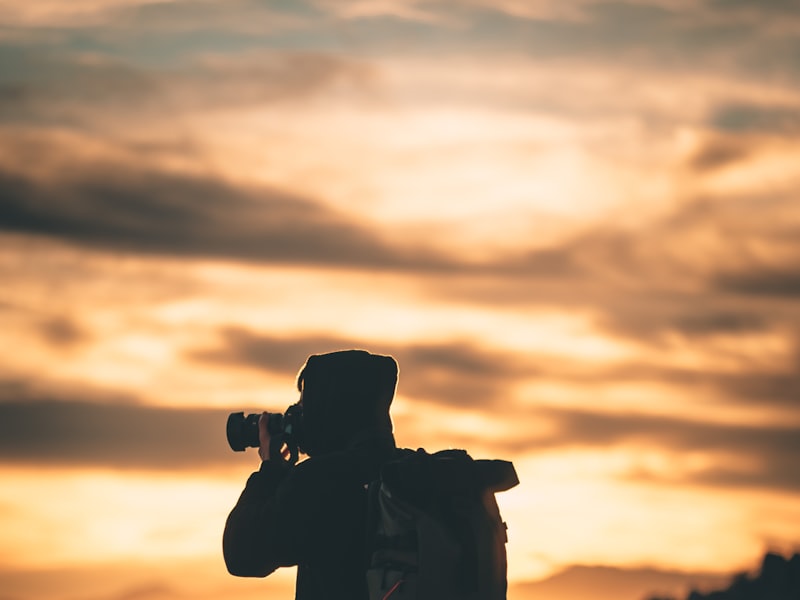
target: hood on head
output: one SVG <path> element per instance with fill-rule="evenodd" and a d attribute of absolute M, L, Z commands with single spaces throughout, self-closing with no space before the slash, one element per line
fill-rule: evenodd
<path fill-rule="evenodd" d="M 396 361 L 390 356 L 377 355 L 361 350 L 345 350 L 330 353 L 310 356 L 298 376 L 297 385 L 302 394 L 304 422 L 301 449 L 309 456 L 346 449 L 356 436 L 366 434 L 392 434 L 392 426 L 389 411 L 397 383 L 398 369 Z"/>

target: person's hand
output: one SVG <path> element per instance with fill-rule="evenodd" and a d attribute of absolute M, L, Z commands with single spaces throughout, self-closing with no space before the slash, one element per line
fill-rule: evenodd
<path fill-rule="evenodd" d="M 259 448 L 258 452 L 262 461 L 266 461 L 270 459 L 270 441 L 271 437 L 268 430 L 267 425 L 269 417 L 269 413 L 265 411 L 261 415 L 258 420 L 259 438 Z"/>

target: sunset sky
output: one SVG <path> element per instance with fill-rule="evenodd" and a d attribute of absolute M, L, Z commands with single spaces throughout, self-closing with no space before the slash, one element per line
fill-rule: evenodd
<path fill-rule="evenodd" d="M 223 523 L 258 458 L 228 450 L 223 430 L 228 411 L 282 410 L 297 399 L 293 378 L 309 354 L 354 347 L 396 356 L 401 372 L 393 413 L 397 442 L 410 448 L 467 448 L 474 457 L 513 460 L 522 485 L 497 497 L 509 528 L 510 600 L 527 600 L 531 583 L 583 565 L 650 574 L 626 600 L 664 584 L 658 573 L 723 574 L 754 567 L 763 551 L 800 548 L 800 13 L 795 0 L 433 0 L 31 0 L 0 0 L 0 525 L 0 600 L 141 600 L 293 598 L 291 569 L 265 580 L 240 580 L 226 574 L 220 550 Z M 575 600 L 565 592 L 538 600 Z"/>

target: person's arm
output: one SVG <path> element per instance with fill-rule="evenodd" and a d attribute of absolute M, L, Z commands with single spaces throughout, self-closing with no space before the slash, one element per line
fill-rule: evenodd
<path fill-rule="evenodd" d="M 269 460 L 269 435 L 266 425 L 267 417 L 265 412 L 259 420 L 260 456 L 262 460 L 261 468 L 250 476 L 240 498 L 228 517 L 223 534 L 223 554 L 228 571 L 233 575 L 245 577 L 265 577 L 281 566 L 295 565 L 299 561 L 298 550 L 299 536 L 293 535 L 287 524 L 298 521 L 297 511 L 303 494 L 301 489 L 287 480 L 292 469 L 286 462 Z"/>

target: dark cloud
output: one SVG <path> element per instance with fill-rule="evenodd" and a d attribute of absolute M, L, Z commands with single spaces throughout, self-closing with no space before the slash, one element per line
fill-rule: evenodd
<path fill-rule="evenodd" d="M 701 345 L 716 337 L 722 336 L 729 337 L 773 333 L 792 337 L 792 323 L 796 317 L 791 309 L 769 311 L 768 307 L 757 302 L 731 302 L 727 294 L 710 292 L 680 293 L 660 293 L 637 292 L 635 297 L 621 301 L 618 306 L 610 304 L 596 323 L 610 334 L 622 336 L 630 340 L 666 348 L 677 340 Z"/>
<path fill-rule="evenodd" d="M 383 241 L 379 235 L 312 200 L 273 189 L 244 189 L 217 179 L 171 173 L 129 165 L 109 164 L 82 170 L 82 164 L 69 174 L 48 182 L 37 181 L 23 175 L 0 170 L 0 195 L 5 200 L 0 208 L 0 230 L 45 235 L 88 246 L 120 251 L 222 258 L 290 264 L 311 264 L 355 267 L 368 269 L 383 268 L 430 270 L 451 269 L 458 265 L 422 248 L 394 249 Z"/>
<path fill-rule="evenodd" d="M 96 59 L 91 62 L 80 56 L 71 57 L 70 53 L 54 49 L 47 51 L 22 46 L 18 47 L 0 44 L 0 122 L 19 124 L 27 121 L 50 125 L 74 126 L 79 122 L 92 122 L 101 110 L 112 105 L 120 108 L 136 106 L 139 112 L 159 105 L 157 95 L 163 92 L 158 75 L 132 66 L 119 59 Z"/>
<path fill-rule="evenodd" d="M 42 321 L 40 325 L 40 330 L 44 338 L 50 343 L 55 346 L 66 347 L 72 346 L 88 338 L 87 334 L 73 321 L 64 317 L 56 317 Z"/>
<path fill-rule="evenodd" d="M 593 245 L 588 239 L 584 239 L 571 242 L 555 248 L 538 249 L 527 253 L 519 257 L 513 257 L 497 265 L 497 272 L 520 274 L 559 281 L 572 280 L 588 274 L 582 255 L 582 245 Z M 623 238 L 610 236 L 596 246 L 603 246 L 612 253 L 621 250 L 612 246 L 616 243 L 624 242 Z"/>
<path fill-rule="evenodd" d="M 94 131 L 104 122 L 122 118 L 132 123 L 151 118 L 180 118 L 191 111 L 221 108 L 228 110 L 246 107 L 262 107 L 284 102 L 294 104 L 311 99 L 324 92 L 341 94 L 349 93 L 349 102 L 372 98 L 376 73 L 365 61 L 308 51 L 263 49 L 253 55 L 235 56 L 207 51 L 202 59 L 193 59 L 159 68 L 138 64 L 124 56 L 97 56 L 88 61 L 82 53 L 0 45 L 0 68 L 5 69 L 0 76 L 0 122 L 62 125 Z"/>
<path fill-rule="evenodd" d="M 606 312 L 602 326 L 615 336 L 620 336 L 667 353 L 686 347 L 691 347 L 729 364 L 737 364 L 738 368 L 663 365 L 634 358 L 614 366 L 599 368 L 581 364 L 578 360 L 563 362 L 544 356 L 538 358 L 543 376 L 584 386 L 609 385 L 619 382 L 665 385 L 691 397 L 720 399 L 731 406 L 758 406 L 785 411 L 788 418 L 800 418 L 797 390 L 800 389 L 800 339 L 797 328 L 797 308 L 749 303 L 739 304 L 737 309 L 717 305 L 713 297 L 670 297 L 664 306 L 656 306 L 663 299 L 642 297 Z M 785 345 L 785 349 L 770 362 L 753 358 L 752 344 L 760 343 L 760 336 L 780 338 Z M 742 348 L 738 346 L 736 339 L 742 339 Z"/>
<path fill-rule="evenodd" d="M 129 404 L 40 399 L 36 400 L 0 402 L 0 461 L 10 463 L 42 463 L 54 466 L 93 465 L 113 468 L 180 469 L 200 468 L 218 464 L 235 464 L 237 457 L 227 446 L 224 430 L 228 411 L 205 409 L 171 409 Z"/>
<path fill-rule="evenodd" d="M 798 403 L 798 390 L 800 390 L 800 362 L 796 358 L 794 364 L 787 367 L 778 367 L 771 371 L 753 371 L 734 374 L 723 374 L 713 375 L 709 377 L 730 398 L 745 403 L 771 405 L 783 408 L 795 413 L 800 407 Z"/>
<path fill-rule="evenodd" d="M 191 358 L 202 361 L 253 367 L 292 377 L 296 376 L 308 356 L 336 350 L 361 347 L 358 343 L 341 338 L 325 337 L 280 338 L 255 334 L 242 328 L 230 328 L 221 332 L 222 340 L 221 347 L 194 351 L 189 354 Z"/>
<path fill-rule="evenodd" d="M 224 6 L 214 2 L 197 2 L 193 0 L 178 0 L 168 3 L 153 3 L 145 2 L 127 7 L 120 7 L 116 12 L 120 18 L 111 20 L 109 25 L 124 24 L 128 27 L 119 27 L 123 31 L 132 29 L 141 36 L 153 31 L 160 32 L 171 32 L 180 35 L 184 44 L 199 34 L 211 35 L 222 30 L 230 30 L 245 38 L 266 38 L 271 40 L 280 39 L 289 31 L 299 34 L 312 27 L 314 19 L 323 19 L 323 15 L 316 10 L 314 2 L 299 0 L 290 4 L 252 0 L 229 0 Z"/>
<path fill-rule="evenodd" d="M 758 465 L 755 469 L 735 464 L 716 468 L 709 467 L 691 477 L 692 482 L 713 487 L 756 488 L 771 488 L 795 493 L 800 492 L 800 476 L 796 475 L 797 466 L 800 455 L 796 453 L 788 456 L 779 455 L 767 457 L 759 457 L 756 461 Z M 639 474 L 640 477 L 649 478 L 646 474 Z M 800 435 L 800 431 L 795 431 L 795 435 Z M 745 461 L 751 457 L 744 457 Z"/>
<path fill-rule="evenodd" d="M 730 104 L 717 107 L 710 120 L 711 126 L 724 131 L 736 133 L 769 133 L 785 135 L 792 135 L 800 132 L 800 106 L 769 106 L 746 104 Z"/>
<path fill-rule="evenodd" d="M 709 368 L 701 370 L 688 368 L 663 367 L 632 363 L 590 374 L 576 374 L 571 381 L 588 384 L 595 383 L 612 383 L 616 381 L 657 383 L 683 388 L 683 393 L 699 398 L 709 396 L 722 398 L 732 406 L 760 406 L 785 410 L 788 418 L 800 417 L 800 407 L 797 402 L 797 391 L 800 387 L 800 365 L 796 361 L 787 365 L 755 366 L 748 369 L 744 367 L 739 372 L 719 371 Z M 717 410 L 725 410 L 723 406 L 717 406 Z"/>
<path fill-rule="evenodd" d="M 526 367 L 523 360 L 510 354 L 481 350 L 469 343 L 414 344 L 398 346 L 379 344 L 366 340 L 324 337 L 280 338 L 256 334 L 242 329 L 230 329 L 223 332 L 221 347 L 192 352 L 190 356 L 198 360 L 250 366 L 280 373 L 293 378 L 308 356 L 338 349 L 357 348 L 394 356 L 400 367 L 399 388 L 403 394 L 416 400 L 455 407 L 469 407 L 490 406 L 504 397 L 504 390 L 514 376 L 534 375 L 535 369 Z"/>
<path fill-rule="evenodd" d="M 456 408 L 480 408 L 488 410 L 508 402 L 507 394 L 511 384 L 516 378 L 535 375 L 538 369 L 520 357 L 509 352 L 481 349 L 473 343 L 455 341 L 449 343 L 427 344 L 413 344 L 398 348 L 393 353 L 400 363 L 401 377 L 400 383 L 403 393 L 418 400 Z"/>
<path fill-rule="evenodd" d="M 744 160 L 753 155 L 755 150 L 753 141 L 739 137 L 718 137 L 707 140 L 690 159 L 689 164 L 692 169 L 700 173 L 704 173 L 714 170 L 730 166 Z"/>
<path fill-rule="evenodd" d="M 57 11 L 39 11 L 33 16 L 30 11 L 20 11 L 34 18 L 22 19 L 13 11 L 5 17 L 7 39 L 21 46 L 97 56 L 122 57 L 158 70 L 215 50 L 224 53 L 248 52 L 263 49 L 321 48 L 330 49 L 342 44 L 336 33 L 330 31 L 331 23 L 315 9 L 312 2 L 275 3 L 256 0 L 231 0 L 223 5 L 208 1 L 179 0 L 167 3 L 138 2 L 113 5 L 107 2 L 90 7 L 81 6 L 72 11 L 66 7 Z"/>
<path fill-rule="evenodd" d="M 730 334 L 758 332 L 768 329 L 768 320 L 766 316 L 753 310 L 729 310 L 722 309 L 709 311 L 695 310 L 688 310 L 680 311 L 668 324 L 669 330 L 676 330 L 688 334 Z"/>
<path fill-rule="evenodd" d="M 728 13 L 738 11 L 751 14 L 760 14 L 764 16 L 773 16 L 797 18 L 797 6 L 794 0 L 763 0 L 759 3 L 755 4 L 746 0 L 706 0 L 706 2 L 712 10 L 717 10 Z"/>
<path fill-rule="evenodd" d="M 766 454 L 771 458 L 787 455 L 795 457 L 800 456 L 800 426 L 768 426 L 730 425 L 687 420 L 670 417 L 636 414 L 622 414 L 548 408 L 537 410 L 541 418 L 551 419 L 558 424 L 559 431 L 551 437 L 544 438 L 542 443 L 560 445 L 565 438 L 576 444 L 605 446 L 631 442 L 654 444 L 676 449 L 731 452 L 757 458 Z M 795 474 L 795 478 L 800 478 L 800 474 Z"/>
<path fill-rule="evenodd" d="M 9 107 L 26 103 L 29 99 L 29 88 L 17 83 L 4 83 L 0 85 L 0 106 L 6 111 Z"/>
<path fill-rule="evenodd" d="M 727 292 L 757 296 L 768 296 L 791 299 L 800 296 L 800 266 L 794 265 L 787 265 L 783 267 L 769 267 L 756 271 L 743 271 L 718 274 L 715 279 L 716 285 L 722 290 Z"/>
<path fill-rule="evenodd" d="M 688 483 L 713 486 L 758 487 L 800 492 L 800 474 L 795 467 L 800 457 L 800 425 L 732 425 L 652 415 L 538 407 L 523 415 L 517 413 L 514 417 L 517 422 L 528 419 L 552 424 L 552 433 L 518 437 L 506 436 L 481 441 L 500 455 L 537 452 L 559 448 L 608 448 L 631 445 L 674 453 L 678 456 L 702 451 L 714 455 L 715 464 L 680 478 L 676 473 L 664 475 L 644 470 L 631 471 L 627 476 L 634 479 L 666 483 Z M 468 443 L 467 438 L 456 442 Z"/>

